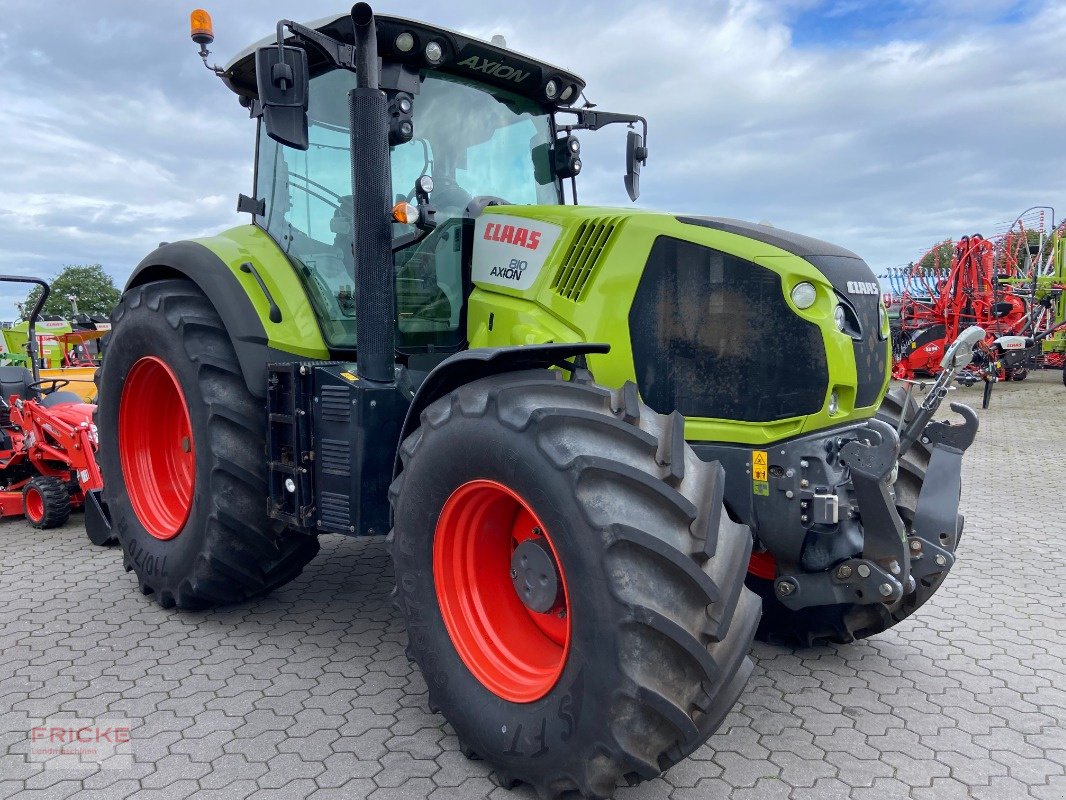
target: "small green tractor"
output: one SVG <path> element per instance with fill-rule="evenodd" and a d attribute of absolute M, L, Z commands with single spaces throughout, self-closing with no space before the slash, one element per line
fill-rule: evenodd
<path fill-rule="evenodd" d="M 889 392 L 889 324 L 872 271 L 859 257 L 838 247 L 766 226 L 726 219 L 576 205 L 581 132 L 619 123 L 628 127 L 625 186 L 635 200 L 648 150 L 643 118 L 593 109 L 576 74 L 505 48 L 421 22 L 381 15 L 360 2 L 350 12 L 304 26 L 282 19 L 274 36 L 213 69 L 258 124 L 254 191 L 237 202 L 252 222 L 211 237 L 163 244 L 136 267 L 124 291 L 99 379 L 100 458 L 112 528 L 143 592 L 165 606 L 192 609 L 242 601 L 291 581 L 315 555 L 320 534 L 390 536 L 398 607 L 408 626 L 409 654 L 426 676 L 430 709 L 450 721 L 467 752 L 488 760 L 505 786 L 527 781 L 545 795 L 611 796 L 616 786 L 655 777 L 707 741 L 749 679 L 752 636 L 796 642 L 847 641 L 884 631 L 925 602 L 949 573 L 959 535 L 960 458 L 977 430 L 972 411 L 956 426 L 930 420 L 944 390 L 921 404 Z M 197 10 L 192 31 L 207 65 L 210 17 Z"/>

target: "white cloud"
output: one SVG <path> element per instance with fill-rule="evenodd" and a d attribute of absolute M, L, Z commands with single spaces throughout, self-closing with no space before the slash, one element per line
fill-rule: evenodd
<path fill-rule="evenodd" d="M 1036 5 L 1018 25 L 982 24 L 1015 6 L 1005 0 L 913 2 L 914 26 L 893 29 L 879 40 L 824 47 L 795 46 L 791 26 L 816 0 L 777 2 L 749 0 L 678 0 L 627 7 L 599 2 L 503 4 L 463 0 L 422 12 L 440 24 L 487 37 L 502 32 L 514 48 L 572 68 L 589 80 L 589 95 L 601 108 L 642 113 L 649 117 L 651 157 L 642 179 L 642 206 L 762 220 L 840 243 L 861 253 L 877 269 L 907 261 L 934 241 L 997 225 L 1031 204 L 1060 202 L 1066 158 L 1057 142 L 1066 124 L 1066 71 L 1058 47 L 1066 32 L 1066 9 L 1059 4 Z M 8 0 L 0 40 L 0 106 L 5 109 L 5 140 L 0 152 L 0 271 L 55 273 L 63 263 L 101 262 L 120 281 L 157 242 L 199 235 L 241 221 L 233 211 L 237 192 L 249 190 L 254 129 L 230 93 L 204 70 L 186 36 L 186 8 L 122 1 L 69 5 L 64 15 L 44 14 L 32 0 Z M 241 0 L 216 9 L 217 61 L 272 30 L 276 17 L 295 15 L 308 20 L 337 11 L 333 0 Z M 584 134 L 582 201 L 624 205 L 622 130 Z M 966 24 L 943 24 L 962 4 L 972 9 Z M 385 1 L 378 11 L 409 15 L 408 5 Z M 13 312 L 0 296 L 0 319 Z M 841 0 L 828 13 L 847 14 Z"/>

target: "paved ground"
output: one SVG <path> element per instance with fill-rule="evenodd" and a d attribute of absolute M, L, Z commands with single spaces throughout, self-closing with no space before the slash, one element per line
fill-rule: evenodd
<path fill-rule="evenodd" d="M 387 599 L 392 577 L 383 542 L 330 539 L 303 578 L 261 602 L 210 614 L 165 612 L 138 594 L 132 575 L 122 572 L 118 551 L 91 548 L 74 520 L 60 531 L 35 532 L 18 522 L 0 522 L 0 797 L 303 798 L 531 798 L 531 792 L 496 789 L 482 764 L 464 759 L 448 726 L 428 712 L 423 678 L 404 658 L 405 633 Z M 1059 373 L 1047 373 L 1020 385 L 999 386 L 967 465 L 964 496 L 968 524 L 959 564 L 938 596 L 913 618 L 872 642 L 797 653 L 758 645 L 755 678 L 719 734 L 662 779 L 618 793 L 618 798 L 845 798 L 889 800 L 1066 798 L 1066 622 L 1062 598 L 1066 582 L 1066 395 Z M 30 728 L 44 718 L 124 718 L 133 724 L 134 765 L 125 770 L 47 770 L 27 761 Z M 978 389 L 958 393 L 978 405 Z"/>

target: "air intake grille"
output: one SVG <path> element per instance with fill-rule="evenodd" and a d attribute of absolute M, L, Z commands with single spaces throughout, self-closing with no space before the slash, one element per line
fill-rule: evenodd
<path fill-rule="evenodd" d="M 322 471 L 327 474 L 344 477 L 351 476 L 351 444 L 346 440 L 322 439 L 319 448 L 319 458 Z"/>
<path fill-rule="evenodd" d="M 350 515 L 351 511 L 349 498 L 345 495 L 336 493 L 322 492 L 321 497 L 320 519 L 326 528 L 336 530 L 348 530 L 352 524 Z"/>
<path fill-rule="evenodd" d="M 347 386 L 342 385 L 336 386 L 322 386 L 321 393 L 322 419 L 328 421 L 348 423 L 350 419 L 351 411 L 350 392 Z"/>
<path fill-rule="evenodd" d="M 581 302 L 585 297 L 585 292 L 591 278 L 599 266 L 606 248 L 619 222 L 618 218 L 595 218 L 582 223 L 568 248 L 552 283 L 552 289 L 560 296 L 575 302 Z"/>

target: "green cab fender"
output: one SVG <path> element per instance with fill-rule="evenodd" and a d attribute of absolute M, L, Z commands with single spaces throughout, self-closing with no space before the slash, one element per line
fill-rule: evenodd
<path fill-rule="evenodd" d="M 419 386 L 408 409 L 398 442 L 402 443 L 419 425 L 421 413 L 433 402 L 460 387 L 475 380 L 509 372 L 558 367 L 566 368 L 568 361 L 582 355 L 608 353 L 610 344 L 579 342 L 497 347 L 475 348 L 454 354 L 436 366 Z M 402 468 L 398 445 L 394 463 L 393 477 L 398 476 Z"/>
<path fill-rule="evenodd" d="M 219 315 L 233 343 L 246 385 L 253 396 L 266 399 L 267 365 L 272 362 L 330 358 L 305 292 L 290 264 L 265 233 L 251 226 L 242 226 L 215 237 L 163 244 L 138 263 L 126 285 L 126 290 L 154 281 L 179 278 L 191 281 L 205 294 Z"/>

